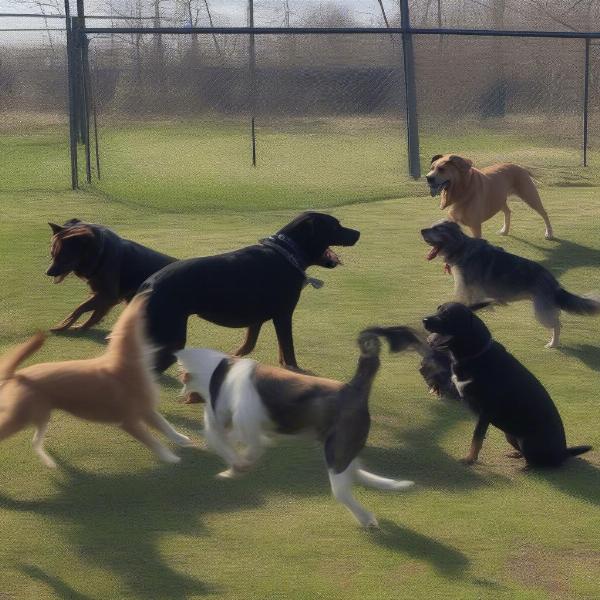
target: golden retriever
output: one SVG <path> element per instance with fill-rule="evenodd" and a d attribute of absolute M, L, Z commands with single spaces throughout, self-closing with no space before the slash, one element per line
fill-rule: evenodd
<path fill-rule="evenodd" d="M 156 410 L 160 394 L 151 369 L 151 349 L 146 340 L 144 318 L 145 296 L 137 296 L 124 311 L 109 336 L 108 348 L 102 356 L 90 359 L 37 364 L 16 371 L 19 364 L 39 349 L 44 344 L 45 334 L 39 333 L 23 344 L 8 352 L 0 361 L 0 441 L 31 425 L 36 428 L 33 440 L 33 449 L 48 467 L 56 467 L 55 461 L 43 450 L 43 442 L 52 410 L 58 409 L 90 421 L 116 424 L 156 453 L 160 459 L 172 463 L 179 462 L 179 458 L 149 433 L 147 425 L 157 429 L 178 445 L 187 446 L 193 444 L 189 438 L 177 432 Z"/>
<path fill-rule="evenodd" d="M 548 215 L 542 204 L 537 190 L 528 171 L 516 164 L 502 163 L 479 169 L 473 167 L 472 161 L 453 154 L 434 155 L 431 161 L 431 169 L 426 176 L 432 197 L 441 193 L 442 199 L 439 207 L 443 210 L 449 207 L 448 217 L 452 220 L 469 227 L 474 237 L 480 238 L 482 234 L 482 223 L 501 211 L 504 213 L 504 225 L 499 233 L 505 235 L 509 234 L 511 211 L 507 204 L 508 195 L 514 194 L 542 216 L 545 223 L 545 239 L 553 239 L 553 231 Z"/>

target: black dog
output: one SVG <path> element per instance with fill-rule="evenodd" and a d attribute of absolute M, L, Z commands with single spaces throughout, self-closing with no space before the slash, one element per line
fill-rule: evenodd
<path fill-rule="evenodd" d="M 258 244 L 220 255 L 184 260 L 167 266 L 144 282 L 140 290 L 151 290 L 147 308 L 147 321 L 151 340 L 159 348 L 155 360 L 155 367 L 160 373 L 175 362 L 174 352 L 185 347 L 188 316 L 195 314 L 209 321 L 225 327 L 248 328 L 245 341 L 235 352 L 235 356 L 243 356 L 251 352 L 255 346 L 262 324 L 273 319 L 279 345 L 279 359 L 281 364 L 297 368 L 292 335 L 292 315 L 304 286 L 309 281 L 304 270 L 311 265 L 333 268 L 340 264 L 339 257 L 328 247 L 332 245 L 353 246 L 358 240 L 361 232 L 343 227 L 335 217 L 315 212 L 308 212 L 299 216 L 277 233 Z"/>
<path fill-rule="evenodd" d="M 460 395 L 478 416 L 470 451 L 464 462 L 471 464 L 477 460 L 488 427 L 490 423 L 504 432 L 508 441 L 517 451 L 512 457 L 523 456 L 529 466 L 542 467 L 557 467 L 567 458 L 591 450 L 590 446 L 567 447 L 563 424 L 557 409 L 543 385 L 514 357 L 500 344 L 494 341 L 488 329 L 473 311 L 490 303 L 481 303 L 470 308 L 458 303 L 447 303 L 439 307 L 437 314 L 425 318 L 422 322 L 428 331 L 439 334 L 435 341 L 437 349 L 449 351 L 452 359 L 452 378 Z"/>
<path fill-rule="evenodd" d="M 63 331 L 72 326 L 84 313 L 93 312 L 89 319 L 75 329 L 86 329 L 96 324 L 118 303 L 131 300 L 144 280 L 176 259 L 129 240 L 124 239 L 105 226 L 83 222 L 77 219 L 71 219 L 62 226 L 49 223 L 53 233 L 51 244 L 52 263 L 46 272 L 57 283 L 62 282 L 71 272 L 87 282 L 93 294 L 51 331 Z"/>
<path fill-rule="evenodd" d="M 426 258 L 431 261 L 439 254 L 443 257 L 451 269 L 455 284 L 455 300 L 468 304 L 488 299 L 503 303 L 515 300 L 528 299 L 532 300 L 536 317 L 541 324 L 553 330 L 552 337 L 546 347 L 555 347 L 559 345 L 560 325 L 559 315 L 561 309 L 575 314 L 590 315 L 600 314 L 600 302 L 594 299 L 577 296 L 565 290 L 551 273 L 538 263 L 510 253 L 481 239 L 473 239 L 464 234 L 457 223 L 446 221 L 421 231 L 422 237 L 432 248 Z"/>

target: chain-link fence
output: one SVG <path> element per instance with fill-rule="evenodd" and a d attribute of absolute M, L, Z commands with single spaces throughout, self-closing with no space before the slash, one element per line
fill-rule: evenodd
<path fill-rule="evenodd" d="M 78 23 L 75 39 L 88 41 L 89 57 L 85 101 L 90 121 L 91 171 L 95 171 L 93 127 L 98 124 L 99 157 L 104 181 L 156 178 L 171 182 L 170 171 L 197 171 L 205 176 L 238 173 L 241 179 L 252 162 L 252 133 L 255 137 L 256 185 L 279 185 L 286 179 L 319 192 L 329 185 L 328 173 L 344 171 L 348 179 L 339 192 L 345 199 L 398 196 L 398 182 L 406 177 L 407 150 L 405 62 L 401 25 L 398 2 L 352 3 L 352 11 L 332 3 L 256 2 L 255 31 L 225 31 L 231 26 L 247 26 L 249 1 L 230 2 L 211 10 L 212 2 L 155 3 L 161 12 L 134 10 L 141 2 L 128 3 L 129 13 Z M 411 2 L 413 33 L 416 108 L 420 146 L 420 161 L 424 168 L 430 155 L 447 151 L 461 152 L 482 161 L 509 160 L 540 168 L 573 167 L 582 164 L 586 43 L 589 50 L 588 91 L 590 161 L 596 160 L 600 106 L 600 51 L 596 40 L 462 35 L 419 33 L 421 24 L 456 28 L 491 27 L 498 23 L 497 14 L 446 14 L 436 23 L 435 2 Z M 4 133 L 58 128 L 67 144 L 67 53 L 65 32 L 29 32 L 25 40 L 0 31 L 0 127 Z M 504 28 L 541 30 L 557 23 L 539 23 L 520 4 L 497 3 L 504 6 Z M 336 28 L 378 28 L 357 33 L 335 33 Z M 325 35 L 297 28 L 335 29 Z M 65 20 L 45 21 L 47 27 L 64 26 Z M 103 6 L 118 14 L 114 2 Z M 331 185 L 340 185 L 339 179 L 331 178 Z"/>

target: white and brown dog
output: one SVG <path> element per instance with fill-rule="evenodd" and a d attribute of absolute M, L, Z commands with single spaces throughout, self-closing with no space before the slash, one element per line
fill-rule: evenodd
<path fill-rule="evenodd" d="M 234 477 L 248 470 L 260 457 L 272 434 L 308 434 L 322 442 L 333 496 L 346 506 L 363 527 L 378 527 L 375 516 L 358 503 L 352 495 L 351 488 L 354 480 L 364 485 L 387 490 L 403 490 L 413 485 L 412 481 L 399 481 L 378 476 L 361 469 L 357 457 L 367 441 L 370 425 L 368 401 L 372 383 L 380 365 L 380 335 L 387 339 L 393 351 L 398 351 L 414 343 L 414 336 L 404 328 L 374 328 L 361 332 L 358 341 L 360 356 L 354 377 L 347 383 L 263 365 L 249 359 L 234 358 L 210 349 L 185 349 L 175 353 L 183 372 L 184 394 L 197 394 L 205 399 L 204 425 L 207 444 L 228 463 L 228 469 L 218 475 L 224 478 Z"/>

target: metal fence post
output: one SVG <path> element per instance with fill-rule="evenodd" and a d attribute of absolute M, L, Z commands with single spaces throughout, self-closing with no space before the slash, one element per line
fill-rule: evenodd
<path fill-rule="evenodd" d="M 68 104 L 69 122 L 69 139 L 71 170 L 71 186 L 73 190 L 78 188 L 77 134 L 77 127 L 75 111 L 75 92 L 74 63 L 74 52 L 75 52 L 72 27 L 72 20 L 70 16 L 69 5 L 69 0 L 65 0 L 65 10 L 67 53 Z"/>
<path fill-rule="evenodd" d="M 408 0 L 401 0 L 401 20 L 405 90 L 406 118 L 408 153 L 408 161 L 409 173 L 413 178 L 417 178 L 421 177 L 420 164 L 419 133 L 417 111 L 417 103 L 415 73 L 413 42 L 410 27 L 410 18 L 409 13 Z"/>
<path fill-rule="evenodd" d="M 255 123 L 256 101 L 256 62 L 255 39 L 253 31 L 249 36 L 249 65 L 250 87 L 251 134 L 252 154 L 252 165 L 256 168 L 256 142 Z M 248 13 L 249 27 L 254 29 L 254 4 L 253 0 L 249 0 L 248 7 Z"/>
<path fill-rule="evenodd" d="M 590 51 L 590 39 L 586 37 L 585 42 L 584 76 L 584 91 L 583 114 L 583 166 L 587 168 L 588 131 L 588 122 L 589 100 L 589 73 Z"/>

